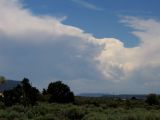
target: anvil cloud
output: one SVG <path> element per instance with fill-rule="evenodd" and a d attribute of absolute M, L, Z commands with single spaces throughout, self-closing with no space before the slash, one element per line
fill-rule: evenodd
<path fill-rule="evenodd" d="M 103 86 L 106 91 L 115 87 L 119 87 L 116 89 L 126 89 L 137 84 L 137 91 L 131 88 L 131 92 L 137 92 L 140 90 L 146 92 L 154 87 L 157 88 L 160 86 L 160 56 L 159 52 L 160 44 L 160 21 L 152 19 L 144 19 L 133 17 L 122 17 L 121 22 L 129 27 L 133 28 L 133 34 L 139 38 L 140 42 L 138 46 L 130 48 L 125 47 L 123 42 L 121 40 L 114 38 L 97 38 L 81 29 L 77 27 L 63 24 L 63 19 L 50 16 L 41 16 L 35 15 L 28 9 L 24 8 L 20 0 L 1 0 L 0 3 L 0 72 L 5 75 L 11 77 L 19 76 L 18 77 L 26 76 L 33 79 L 33 83 L 38 84 L 39 87 L 53 80 L 60 79 L 66 80 L 67 83 L 71 85 L 76 92 L 81 92 L 84 90 L 93 91 L 94 88 L 98 90 Z M 85 86 L 86 83 L 91 85 L 89 87 Z"/>

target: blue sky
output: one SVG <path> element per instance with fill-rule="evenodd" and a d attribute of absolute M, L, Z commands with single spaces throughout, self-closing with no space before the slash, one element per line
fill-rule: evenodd
<path fill-rule="evenodd" d="M 144 18 L 159 18 L 159 7 L 160 1 L 158 0 L 140 0 L 142 1 L 134 0 L 135 1 L 129 0 L 118 1 L 116 0 L 100 0 L 102 1 L 94 0 L 47 0 L 43 1 L 43 0 L 37 2 L 37 0 L 24 0 L 25 5 L 26 3 L 26 8 L 30 8 L 35 14 L 42 15 L 48 15 L 60 17 L 66 16 L 68 17 L 63 23 L 75 26 L 80 28 L 86 31 L 87 32 L 92 34 L 97 37 L 115 37 L 120 39 L 124 42 L 127 47 L 131 47 L 137 45 L 139 42 L 137 38 L 131 34 L 129 33 L 133 30 L 131 29 L 126 27 L 121 23 L 120 22 L 120 16 L 136 16 Z M 93 9 L 82 4 L 81 5 L 81 1 L 82 1 L 87 4 L 93 5 L 93 6 L 98 9 Z"/>
<path fill-rule="evenodd" d="M 160 57 L 159 53 L 160 43 L 160 19 L 159 10 L 160 0 L 120 0 L 100 0 L 102 1 L 94 0 L 1 0 L 0 5 L 0 74 L 9 79 L 21 80 L 24 76 L 31 80 L 32 84 L 41 89 L 47 87 L 48 83 L 52 81 L 60 80 L 69 85 L 76 94 L 87 92 L 123 94 L 128 93 L 135 94 L 157 92 L 155 93 L 160 93 L 160 73 Z"/>

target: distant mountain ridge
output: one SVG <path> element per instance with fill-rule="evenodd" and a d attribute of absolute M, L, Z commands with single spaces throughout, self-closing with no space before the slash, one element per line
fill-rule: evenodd
<path fill-rule="evenodd" d="M 78 96 L 87 97 L 100 97 L 108 95 L 109 95 L 111 94 L 103 93 L 80 93 L 82 94 L 78 94 Z"/>
<path fill-rule="evenodd" d="M 82 93 L 77 96 L 86 97 L 99 97 L 108 98 L 123 99 L 130 99 L 134 98 L 139 99 L 146 99 L 146 96 L 148 95 L 144 94 L 121 94 L 117 95 L 105 93 Z"/>
<path fill-rule="evenodd" d="M 146 99 L 146 96 L 148 95 L 144 94 L 121 94 L 117 95 L 105 95 L 101 97 L 111 98 L 124 99 L 142 99 L 142 100 Z"/>
<path fill-rule="evenodd" d="M 6 80 L 5 83 L 1 84 L 0 85 L 0 92 L 2 92 L 6 90 L 9 90 L 15 87 L 19 84 L 20 84 L 21 81 L 10 80 Z"/>

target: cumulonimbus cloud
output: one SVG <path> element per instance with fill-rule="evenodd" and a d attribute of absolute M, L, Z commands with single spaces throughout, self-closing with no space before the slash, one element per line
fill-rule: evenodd
<path fill-rule="evenodd" d="M 87 33 L 83 30 L 73 26 L 63 24 L 61 20 L 51 16 L 39 16 L 33 15 L 31 11 L 23 8 L 23 6 L 19 0 L 1 0 L 0 3 L 0 57 L 0 61 L 1 71 L 5 70 L 5 71 L 9 70 L 10 72 L 15 71 L 22 74 L 25 73 L 24 67 L 26 67 L 26 70 L 37 75 L 43 73 L 42 75 L 52 77 L 59 78 L 62 76 L 67 79 L 81 79 L 79 78 L 88 79 L 101 79 L 113 81 L 119 81 L 139 79 L 146 85 L 152 81 L 156 81 L 157 82 L 160 77 L 159 70 L 160 72 L 160 56 L 159 52 L 160 44 L 160 22 L 153 19 L 147 19 L 147 20 L 134 17 L 123 17 L 122 20 L 123 23 L 134 29 L 133 34 L 140 39 L 140 43 L 138 46 L 131 48 L 126 48 L 123 43 L 119 40 L 114 38 L 104 38 L 100 39 L 95 37 L 92 35 Z"/>
<path fill-rule="evenodd" d="M 156 69 L 160 67 L 160 61 L 159 63 L 160 55 L 158 53 L 160 45 L 160 39 L 159 41 L 160 35 L 160 31 L 159 33 L 160 26 L 160 22 L 152 19 L 145 20 L 134 17 L 124 17 L 122 21 L 122 22 L 136 30 L 132 33 L 140 39 L 140 44 L 137 46 L 133 48 L 125 48 L 122 42 L 116 40 L 115 43 L 112 39 L 111 42 L 107 42 L 107 40 L 105 40 L 106 42 L 106 46 L 99 56 L 98 55 L 98 59 L 100 62 L 100 67 L 105 76 L 108 76 L 114 79 L 120 80 L 131 79 L 130 77 L 134 75 L 135 76 L 136 76 L 135 71 L 139 71 L 142 75 L 147 76 L 157 76 L 156 78 L 158 81 L 158 76 L 151 72 L 154 68 Z M 142 74 L 146 72 L 144 71 L 151 71 L 146 73 L 148 74 Z M 154 78 L 149 78 L 152 79 Z"/>

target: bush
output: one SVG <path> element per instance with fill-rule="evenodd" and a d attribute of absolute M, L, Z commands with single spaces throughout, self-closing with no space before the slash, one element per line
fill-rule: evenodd
<path fill-rule="evenodd" d="M 153 114 L 149 113 L 147 114 L 146 114 L 144 119 L 147 120 L 160 120 L 160 115 L 159 114 L 151 113 Z"/>
<path fill-rule="evenodd" d="M 59 119 L 52 114 L 48 114 L 44 116 L 39 116 L 33 119 L 36 120 L 61 120 Z"/>
<path fill-rule="evenodd" d="M 115 101 L 111 102 L 110 101 L 109 107 L 116 108 L 118 107 L 118 103 Z"/>
<path fill-rule="evenodd" d="M 20 118 L 22 118 L 21 114 L 17 113 L 19 112 L 14 111 L 10 111 L 6 117 L 8 120 L 23 120 Z"/>
<path fill-rule="evenodd" d="M 5 109 L 5 106 L 3 102 L 0 102 L 0 109 Z"/>
<path fill-rule="evenodd" d="M 107 115 L 106 115 L 103 113 L 93 112 L 88 114 L 81 120 L 107 120 Z"/>
<path fill-rule="evenodd" d="M 150 105 L 158 105 L 159 104 L 159 100 L 157 95 L 155 94 L 150 94 L 147 96 L 146 103 L 148 103 Z"/>
<path fill-rule="evenodd" d="M 142 120 L 134 114 L 129 115 L 131 114 L 128 115 L 123 118 L 123 120 Z"/>
<path fill-rule="evenodd" d="M 77 107 L 71 107 L 67 112 L 67 116 L 69 119 L 70 120 L 80 120 L 84 117 L 85 113 L 85 110 Z"/>
<path fill-rule="evenodd" d="M 26 112 L 26 108 L 24 106 L 20 105 L 15 105 L 9 108 L 11 111 L 15 111 L 19 113 L 25 113 Z"/>

